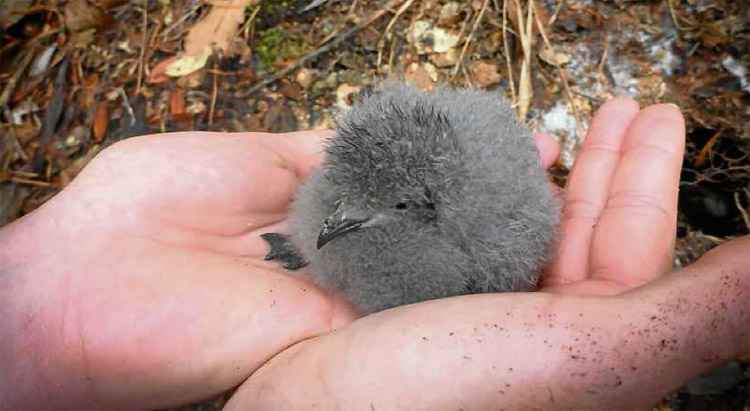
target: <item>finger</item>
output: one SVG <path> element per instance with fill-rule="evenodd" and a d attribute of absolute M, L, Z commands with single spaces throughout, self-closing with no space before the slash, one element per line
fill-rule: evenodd
<path fill-rule="evenodd" d="M 608 194 L 606 204 L 598 223 L 594 237 L 590 262 L 593 278 L 614 281 L 632 286 L 641 285 L 668 271 L 671 267 L 676 228 L 678 190 L 685 138 L 684 118 L 674 105 L 655 105 L 642 110 L 635 119 L 628 130 L 622 149 L 623 153 Z"/>
<path fill-rule="evenodd" d="M 333 131 L 329 130 L 313 130 L 309 131 L 304 131 L 280 134 L 270 134 L 266 133 L 254 136 L 258 138 L 278 155 L 280 160 L 279 166 L 293 170 L 300 178 L 304 178 L 315 168 L 319 166 L 323 158 L 325 141 L 333 136 Z"/>
<path fill-rule="evenodd" d="M 547 169 L 553 165 L 557 158 L 560 150 L 559 143 L 549 135 L 544 133 L 534 133 L 534 142 L 538 151 L 543 168 Z"/>
<path fill-rule="evenodd" d="M 638 104 L 630 98 L 620 97 L 607 102 L 597 111 L 569 178 L 566 190 L 560 229 L 560 235 L 556 257 L 546 271 L 544 283 L 548 285 L 564 284 L 581 280 L 587 277 L 588 273 L 589 252 L 595 227 L 601 213 L 604 208 L 611 181 L 620 158 L 621 146 L 628 126 L 638 112 Z"/>

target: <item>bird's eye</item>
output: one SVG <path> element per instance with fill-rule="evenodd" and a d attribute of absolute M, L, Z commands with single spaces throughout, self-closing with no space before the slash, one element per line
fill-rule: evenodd
<path fill-rule="evenodd" d="M 395 207 L 398 210 L 404 210 L 408 208 L 408 204 L 405 202 L 400 202 L 396 204 Z"/>

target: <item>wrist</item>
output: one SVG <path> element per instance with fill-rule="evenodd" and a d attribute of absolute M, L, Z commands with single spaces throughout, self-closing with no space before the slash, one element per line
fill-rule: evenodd
<path fill-rule="evenodd" d="M 0 362 L 3 370 L 0 374 L 0 409 L 19 409 L 50 404 L 48 395 L 55 389 L 50 384 L 56 383 L 47 378 L 47 373 L 60 360 L 65 361 L 65 356 L 59 356 L 61 344 L 59 337 L 65 326 L 63 322 L 65 307 L 59 304 L 60 288 L 59 276 L 55 275 L 62 266 L 58 253 L 61 242 L 67 241 L 52 231 L 56 225 L 45 210 L 39 210 L 0 229 L 0 314 L 3 324 L 0 328 Z"/>

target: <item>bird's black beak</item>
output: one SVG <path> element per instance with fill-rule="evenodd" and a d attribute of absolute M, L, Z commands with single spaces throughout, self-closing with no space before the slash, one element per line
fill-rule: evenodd
<path fill-rule="evenodd" d="M 359 228 L 371 219 L 368 217 L 362 216 L 355 213 L 349 212 L 340 204 L 336 211 L 324 221 L 317 241 L 317 248 L 319 249 L 332 240 L 344 234 Z"/>

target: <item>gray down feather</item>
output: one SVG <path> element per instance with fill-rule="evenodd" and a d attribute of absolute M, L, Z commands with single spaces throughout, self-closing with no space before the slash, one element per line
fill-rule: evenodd
<path fill-rule="evenodd" d="M 451 296 L 473 293 L 535 290 L 542 267 L 547 261 L 559 218 L 559 202 L 552 194 L 530 132 L 518 122 L 507 101 L 494 92 L 442 89 L 427 93 L 401 83 L 391 82 L 383 85 L 344 116 L 327 148 L 323 167 L 312 175 L 299 189 L 290 216 L 291 240 L 305 259 L 315 280 L 324 287 L 338 289 L 365 314 L 400 305 Z"/>

